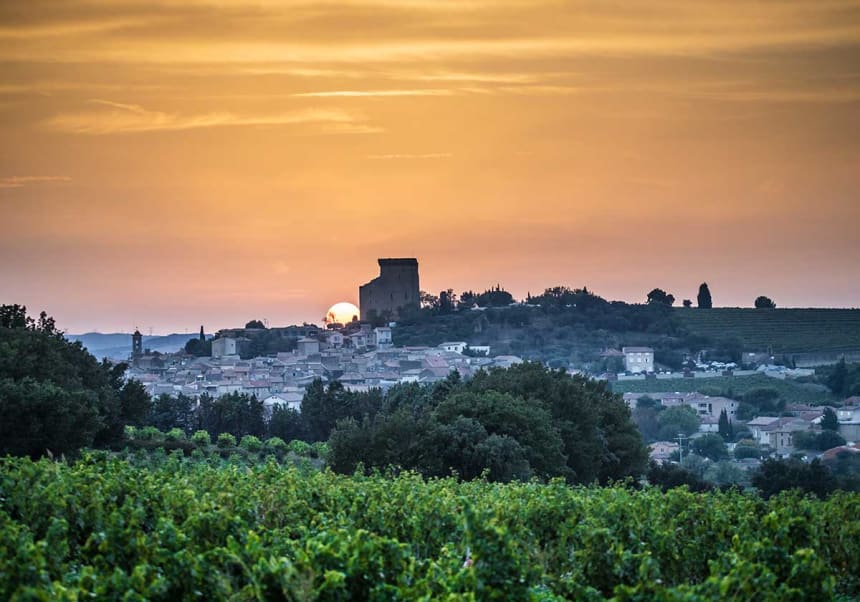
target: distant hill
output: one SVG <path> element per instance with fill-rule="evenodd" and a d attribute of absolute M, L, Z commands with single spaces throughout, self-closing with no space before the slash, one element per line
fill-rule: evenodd
<path fill-rule="evenodd" d="M 71 341 L 80 342 L 91 354 L 100 359 L 106 358 L 116 360 L 126 360 L 132 351 L 131 333 L 93 333 L 80 334 L 65 334 L 66 338 Z M 199 334 L 180 334 L 175 333 L 161 336 L 143 336 L 143 348 L 164 353 L 175 352 L 183 348 L 189 339 L 196 338 Z"/>
<path fill-rule="evenodd" d="M 746 350 L 770 351 L 775 354 L 810 353 L 860 353 L 860 309 L 775 309 L 771 310 L 748 308 L 717 308 L 704 310 L 692 308 L 675 308 L 675 316 L 686 331 L 715 340 L 738 339 Z"/>
<path fill-rule="evenodd" d="M 772 389 L 778 391 L 781 398 L 788 403 L 801 403 L 817 405 L 837 403 L 841 401 L 822 385 L 800 383 L 795 380 L 774 378 L 760 374 L 725 377 L 640 380 L 623 380 L 610 383 L 611 390 L 618 393 L 698 392 L 704 394 L 736 398 L 754 389 Z"/>
<path fill-rule="evenodd" d="M 788 356 L 799 365 L 821 365 L 835 362 L 843 355 L 853 362 L 860 358 L 860 309 L 776 309 L 772 310 L 734 308 L 696 309 L 657 307 L 613 302 L 585 308 L 569 305 L 548 308 L 522 305 L 475 311 L 468 310 L 442 315 L 423 314 L 403 321 L 394 329 L 393 336 L 395 345 L 437 345 L 442 342 L 462 340 L 474 345 L 490 345 L 492 355 L 511 354 L 548 363 L 554 367 L 566 366 L 568 362 L 599 371 L 601 350 L 629 345 L 647 345 L 655 348 L 656 360 L 661 366 L 679 368 L 684 354 L 693 354 L 704 349 L 711 353 L 711 359 L 740 361 L 739 351 L 770 352 L 779 359 Z"/>

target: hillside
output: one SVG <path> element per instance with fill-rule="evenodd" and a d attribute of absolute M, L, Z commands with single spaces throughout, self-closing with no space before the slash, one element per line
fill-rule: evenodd
<path fill-rule="evenodd" d="M 722 395 L 734 398 L 754 389 L 773 389 L 779 392 L 781 398 L 788 403 L 806 403 L 816 405 L 837 403 L 839 400 L 824 387 L 820 385 L 798 383 L 794 381 L 774 378 L 759 374 L 745 376 L 701 378 L 691 378 L 644 380 L 624 380 L 611 383 L 613 392 L 620 393 L 695 392 L 711 395 Z"/>
<path fill-rule="evenodd" d="M 682 327 L 691 333 L 715 340 L 737 339 L 742 343 L 745 350 L 770 351 L 775 354 L 792 353 L 825 353 L 860 352 L 860 309 L 782 309 L 766 310 L 747 308 L 716 308 L 707 310 L 676 308 L 674 312 Z"/>
<path fill-rule="evenodd" d="M 860 309 L 786 309 L 766 310 L 731 308 L 704 310 L 602 302 L 586 308 L 569 305 L 546 308 L 520 305 L 475 311 L 466 310 L 442 315 L 423 314 L 399 324 L 393 332 L 395 345 L 437 345 L 444 341 L 462 340 L 475 345 L 491 345 L 492 354 L 512 354 L 561 366 L 567 363 L 597 365 L 601 350 L 629 345 L 647 345 L 656 348 L 658 364 L 679 368 L 684 353 L 694 354 L 704 349 L 710 351 L 713 359 L 740 360 L 740 351 L 763 351 L 778 356 L 789 354 L 807 365 L 831 363 L 841 355 L 860 356 Z"/>

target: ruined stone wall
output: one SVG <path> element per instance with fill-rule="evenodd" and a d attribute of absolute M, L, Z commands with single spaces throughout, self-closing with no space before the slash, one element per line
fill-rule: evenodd
<path fill-rule="evenodd" d="M 416 308 L 420 306 L 418 264 L 416 258 L 384 258 L 378 260 L 380 268 L 380 276 L 359 287 L 359 302 L 361 319 L 365 320 L 372 316 L 387 316 L 395 320 L 403 308 Z"/>

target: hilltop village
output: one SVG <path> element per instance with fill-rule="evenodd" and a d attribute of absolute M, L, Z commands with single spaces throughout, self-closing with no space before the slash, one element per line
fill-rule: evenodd
<path fill-rule="evenodd" d="M 151 353 L 144 349 L 140 332 L 135 332 L 128 376 L 141 382 L 150 396 L 218 397 L 229 394 L 252 395 L 262 401 L 267 416 L 278 406 L 300 412 L 306 390 L 316 379 L 326 383 L 338 382 L 349 392 L 385 391 L 404 383 L 432 384 L 446 379 L 453 371 L 466 380 L 482 370 L 511 367 L 533 358 L 501 352 L 490 345 L 453 340 L 433 345 L 394 345 L 394 334 L 404 318 L 415 315 L 422 302 L 416 258 L 381 258 L 379 275 L 359 288 L 359 314 L 337 322 L 330 315 L 324 327 L 308 324 L 269 328 L 255 320 L 243 328 L 223 329 L 208 340 L 203 332 L 186 346 L 187 351 L 170 354 Z M 785 457 L 797 451 L 799 443 L 814 446 L 828 407 L 819 397 L 757 402 L 756 397 L 772 395 L 767 381 L 782 383 L 814 378 L 814 369 L 775 364 L 770 353 L 743 351 L 732 361 L 704 360 L 701 354 L 676 371 L 655 360 L 655 348 L 641 345 L 620 345 L 598 353 L 599 372 L 562 367 L 571 374 L 583 373 L 608 382 L 622 395 L 651 450 L 652 459 L 660 461 L 677 458 L 685 440 L 719 433 L 733 451 L 737 443 Z M 660 382 L 732 382 L 732 377 L 758 379 L 758 388 L 737 394 L 718 390 L 706 395 L 707 385 L 692 386 L 684 392 L 668 391 Z M 834 398 L 831 409 L 838 410 L 839 433 L 848 441 L 860 440 L 860 406 L 854 397 L 841 402 Z M 499 288 L 487 291 L 515 312 L 522 304 L 508 303 L 510 296 Z M 751 453 L 751 458 L 737 458 L 749 469 L 760 464 L 759 453 Z M 587 291 L 567 291 L 589 302 L 594 297 Z M 464 313 L 479 313 L 486 307 L 464 307 Z M 689 416 L 677 415 L 678 408 L 687 408 Z M 446 291 L 435 302 L 444 306 Z"/>
<path fill-rule="evenodd" d="M 386 390 L 397 383 L 434 383 L 446 378 L 453 370 L 468 378 L 477 370 L 493 367 L 508 367 L 523 361 L 520 357 L 507 355 L 490 356 L 490 346 L 470 346 L 464 341 L 446 342 L 436 346 L 394 347 L 391 334 L 401 313 L 419 308 L 418 260 L 412 258 L 379 259 L 380 275 L 359 288 L 360 314 L 346 324 L 330 323 L 324 328 L 312 324 L 267 328 L 258 323 L 245 328 L 219 330 L 211 342 L 211 354 L 200 358 L 184 352 L 172 354 L 151 353 L 144 349 L 141 333 L 134 333 L 129 376 L 143 383 L 150 395 L 218 396 L 231 393 L 255 394 L 269 409 L 279 403 L 298 410 L 306 386 L 318 378 L 326 382 L 339 381 L 350 391 L 364 391 L 376 387 Z M 262 356 L 249 357 L 253 341 L 263 334 L 270 339 L 281 339 L 285 346 L 295 347 L 290 351 L 280 351 Z M 201 343 L 206 341 L 201 329 Z"/>

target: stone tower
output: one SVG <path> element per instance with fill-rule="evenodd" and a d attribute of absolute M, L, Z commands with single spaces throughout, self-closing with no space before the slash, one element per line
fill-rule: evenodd
<path fill-rule="evenodd" d="M 143 351 L 142 336 L 138 329 L 136 329 L 132 336 L 132 359 L 134 360 L 139 358 L 143 355 Z"/>
<path fill-rule="evenodd" d="M 359 287 L 359 305 L 362 320 L 377 318 L 397 319 L 404 309 L 420 308 L 418 263 L 416 258 L 380 258 L 378 262 L 380 267 L 380 276 Z"/>

